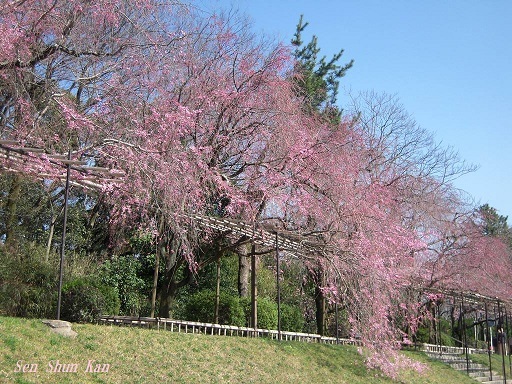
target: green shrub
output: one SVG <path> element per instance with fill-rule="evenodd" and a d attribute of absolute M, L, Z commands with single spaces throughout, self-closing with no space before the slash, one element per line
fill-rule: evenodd
<path fill-rule="evenodd" d="M 63 285 L 62 293 L 61 314 L 62 319 L 75 322 L 95 322 L 102 314 L 110 314 L 115 315 L 119 313 L 120 303 L 116 290 L 113 288 L 102 284 L 96 279 L 92 277 L 77 278 Z"/>
<path fill-rule="evenodd" d="M 455 340 L 448 334 L 444 332 L 441 332 L 441 344 L 447 346 L 457 346 Z"/>
<path fill-rule="evenodd" d="M 304 327 L 304 321 L 305 323 L 304 317 L 300 308 L 299 307 L 286 304 L 281 304 L 281 329 L 285 331 L 296 332 L 302 332 Z"/>
<path fill-rule="evenodd" d="M 415 341 L 419 343 L 427 343 L 432 342 L 429 328 L 428 326 L 419 327 L 415 335 Z M 440 341 L 442 345 L 451 346 L 455 346 L 455 340 L 448 334 L 443 329 L 440 333 L 441 340 Z M 448 321 L 444 325 L 441 321 L 442 326 L 448 324 Z"/>
<path fill-rule="evenodd" d="M 419 343 L 428 343 L 429 341 L 429 328 L 424 326 L 418 328 L 415 335 L 415 341 Z"/>
<path fill-rule="evenodd" d="M 277 303 L 267 298 L 258 298 L 257 310 L 258 320 L 258 328 L 276 330 L 278 327 L 278 318 Z M 303 332 L 304 318 L 301 311 L 298 307 L 286 304 L 281 304 L 280 308 L 281 312 L 281 330 L 293 332 Z M 251 311 L 251 299 L 247 298 L 241 298 L 246 316 L 246 325 L 250 327 Z"/>
<path fill-rule="evenodd" d="M 278 325 L 277 303 L 266 298 L 258 298 L 257 305 L 258 328 L 267 329 L 277 329 Z M 250 310 L 250 304 L 249 307 Z"/>
<path fill-rule="evenodd" d="M 192 321 L 212 323 L 214 322 L 215 312 L 215 292 L 207 290 L 203 290 L 189 297 L 184 304 L 182 313 L 186 320 Z M 225 324 L 239 326 L 245 326 L 245 317 L 243 308 L 238 297 L 221 293 L 219 303 L 219 324 Z"/>
<path fill-rule="evenodd" d="M 32 318 L 53 318 L 56 311 L 58 275 L 56 269 L 50 265 L 35 259 L 27 258 L 22 261 L 6 258 L 0 267 L 0 313 L 4 315 Z"/>
<path fill-rule="evenodd" d="M 120 314 L 125 315 L 139 315 L 144 312 L 145 306 L 148 302 L 147 298 L 148 288 L 146 283 L 140 275 L 141 265 L 141 261 L 132 256 L 124 256 L 122 257 L 114 257 L 103 264 L 101 268 L 100 277 L 102 283 L 115 289 L 120 300 Z"/>
<path fill-rule="evenodd" d="M 277 329 L 278 320 L 277 317 L 277 304 L 267 298 L 258 298 L 257 305 L 257 312 L 258 322 L 257 327 L 261 329 Z M 246 320 L 246 325 L 250 327 L 251 311 L 251 298 L 242 298 L 240 299 L 243 304 Z"/>

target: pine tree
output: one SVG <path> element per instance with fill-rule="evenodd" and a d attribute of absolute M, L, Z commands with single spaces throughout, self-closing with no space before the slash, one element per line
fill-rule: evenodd
<path fill-rule="evenodd" d="M 484 221 L 483 225 L 483 229 L 484 235 L 496 237 L 499 236 L 507 236 L 509 232 L 507 221 L 508 217 L 506 216 L 499 215 L 496 209 L 492 207 L 487 204 L 484 204 L 478 208 L 478 211 Z"/>
<path fill-rule="evenodd" d="M 339 62 L 344 52 L 343 48 L 328 61 L 325 55 L 319 59 L 320 48 L 318 46 L 318 38 L 314 35 L 309 43 L 305 45 L 302 39 L 302 33 L 308 25 L 308 22 L 304 22 L 302 14 L 291 42 L 296 48 L 294 54 L 295 59 L 297 60 L 295 69 L 296 73 L 297 95 L 304 98 L 304 106 L 308 113 L 313 113 L 318 112 L 322 114 L 326 117 L 333 123 L 339 122 L 341 115 L 341 109 L 336 105 L 340 79 L 345 76 L 347 70 L 352 67 L 354 60 L 344 65 L 340 65 Z"/>
<path fill-rule="evenodd" d="M 353 65 L 353 60 L 344 65 L 338 64 L 345 50 L 341 50 L 328 61 L 325 55 L 319 59 L 320 48 L 318 46 L 318 38 L 314 35 L 309 43 L 305 45 L 302 39 L 302 33 L 308 25 L 301 16 L 291 43 L 296 47 L 294 54 L 296 60 L 295 71 L 296 94 L 303 99 L 303 106 L 306 113 L 311 114 L 319 114 L 323 117 L 334 127 L 340 123 L 341 117 L 341 109 L 336 105 L 340 80 Z M 327 319 L 326 315 L 327 301 L 322 289 L 324 285 L 325 271 L 320 264 L 311 268 L 309 277 L 315 285 L 315 296 L 317 331 L 320 335 L 324 335 L 327 327 Z"/>

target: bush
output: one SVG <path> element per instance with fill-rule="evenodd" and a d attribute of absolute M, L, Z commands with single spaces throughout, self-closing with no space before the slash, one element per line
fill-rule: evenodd
<path fill-rule="evenodd" d="M 120 300 L 120 314 L 125 315 L 139 315 L 144 312 L 144 306 L 148 303 L 147 296 L 148 288 L 146 283 L 140 275 L 142 262 L 138 259 L 132 256 L 126 256 L 122 257 L 114 257 L 110 260 L 108 260 L 102 265 L 100 274 L 102 283 L 115 289 Z"/>
<path fill-rule="evenodd" d="M 257 310 L 258 320 L 258 328 L 265 329 L 276 330 L 278 327 L 278 316 L 277 303 L 267 298 L 258 298 Z M 299 308 L 288 304 L 281 304 L 281 330 L 293 332 L 303 332 L 304 318 Z M 251 311 L 251 299 L 247 298 L 240 299 L 243 304 L 246 316 L 246 325 L 250 327 Z"/>
<path fill-rule="evenodd" d="M 441 332 L 441 344 L 447 346 L 457 346 L 454 339 L 448 334 L 443 332 Z"/>
<path fill-rule="evenodd" d="M 61 315 L 62 319 L 75 322 L 95 322 L 102 314 L 110 314 L 115 315 L 119 313 L 120 303 L 116 290 L 113 288 L 102 284 L 96 279 L 92 277 L 81 277 L 64 284 L 62 292 Z"/>
<path fill-rule="evenodd" d="M 257 310 L 258 322 L 257 327 L 261 329 L 277 329 L 278 320 L 277 315 L 277 304 L 267 298 L 258 298 L 257 306 Z M 246 320 L 246 326 L 250 326 L 251 312 L 251 298 L 242 298 L 240 299 L 243 304 Z"/>
<path fill-rule="evenodd" d="M 415 341 L 419 343 L 427 343 L 432 342 L 431 337 L 434 337 L 434 335 L 430 335 L 429 327 L 425 326 L 421 326 L 423 327 L 419 327 L 415 335 Z M 456 346 L 453 338 L 443 330 L 440 333 L 441 340 L 440 341 L 442 345 L 451 346 Z"/>
<path fill-rule="evenodd" d="M 295 332 L 302 332 L 304 327 L 305 320 L 303 315 L 299 307 L 286 304 L 281 304 L 281 326 L 282 330 L 286 331 Z"/>
<path fill-rule="evenodd" d="M 422 326 L 417 329 L 415 336 L 415 341 L 419 343 L 428 343 L 429 341 L 429 333 L 430 335 L 429 329 L 428 327 Z"/>
<path fill-rule="evenodd" d="M 32 318 L 54 318 L 56 311 L 58 275 L 56 270 L 50 265 L 41 261 L 27 258 L 22 261 L 5 258 L 0 268 L 0 313 L 4 315 Z"/>
<path fill-rule="evenodd" d="M 257 311 L 258 319 L 258 328 L 265 329 L 276 330 L 278 327 L 278 314 L 277 303 L 267 298 L 259 298 Z M 281 330 L 293 332 L 302 332 L 304 324 L 304 318 L 299 308 L 286 304 L 281 304 L 280 308 L 281 312 Z M 246 316 L 246 322 L 247 326 L 250 326 L 251 311 L 251 299 L 243 299 Z"/>
<path fill-rule="evenodd" d="M 213 323 L 215 315 L 215 292 L 207 290 L 203 290 L 189 297 L 185 303 L 183 309 L 183 316 L 190 321 Z M 242 306 L 238 297 L 221 293 L 219 305 L 219 324 L 225 324 L 239 326 L 245 326 L 245 315 Z"/>

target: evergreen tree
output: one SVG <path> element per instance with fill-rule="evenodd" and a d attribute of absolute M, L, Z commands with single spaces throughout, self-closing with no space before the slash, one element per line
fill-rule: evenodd
<path fill-rule="evenodd" d="M 353 65 L 353 60 L 344 65 L 338 64 L 345 50 L 341 50 L 328 61 L 326 56 L 319 58 L 320 49 L 318 45 L 318 38 L 314 35 L 309 43 L 304 45 L 302 38 L 302 33 L 308 25 L 301 15 L 293 38 L 291 42 L 296 48 L 294 54 L 296 60 L 295 67 L 295 79 L 297 96 L 302 97 L 304 110 L 309 114 L 319 114 L 323 117 L 335 128 L 341 121 L 341 109 L 336 105 L 340 80 Z M 327 329 L 327 299 L 322 291 L 325 284 L 325 272 L 322 266 L 318 264 L 310 269 L 309 276 L 315 287 L 315 298 L 317 331 L 319 335 L 324 335 Z"/>
<path fill-rule="evenodd" d="M 294 55 L 297 61 L 295 70 L 297 75 L 296 81 L 297 87 L 297 95 L 304 98 L 304 106 L 309 113 L 319 112 L 334 123 L 339 122 L 341 115 L 341 110 L 336 105 L 340 80 L 352 66 L 354 62 L 353 60 L 344 65 L 340 65 L 339 62 L 345 50 L 341 50 L 328 61 L 325 55 L 319 59 L 320 48 L 318 46 L 318 38 L 314 34 L 311 41 L 305 45 L 302 39 L 302 33 L 308 25 L 308 22 L 304 22 L 302 14 L 291 42 L 296 47 Z"/>
<path fill-rule="evenodd" d="M 499 215 L 496 209 L 492 207 L 487 204 L 484 204 L 477 209 L 482 218 L 483 222 L 483 233 L 487 236 L 499 237 L 503 236 L 505 237 L 509 236 L 509 228 L 507 222 L 508 216 Z"/>

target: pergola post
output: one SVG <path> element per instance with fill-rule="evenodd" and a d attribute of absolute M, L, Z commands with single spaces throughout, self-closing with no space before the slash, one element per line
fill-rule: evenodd
<path fill-rule="evenodd" d="M 498 318 L 499 320 L 498 325 L 499 329 L 497 329 L 497 344 L 500 346 L 502 358 L 502 371 L 504 379 L 504 383 L 506 383 L 506 366 L 505 362 L 506 344 L 506 336 L 505 331 L 503 327 L 503 323 L 502 318 L 503 317 L 501 308 L 499 299 L 497 302 L 498 310 Z"/>
<path fill-rule="evenodd" d="M 257 310 L 257 261 L 254 241 L 251 246 L 251 323 L 254 329 L 255 336 L 257 336 L 258 321 Z"/>
<path fill-rule="evenodd" d="M 463 338 L 464 348 L 466 360 L 466 367 L 467 373 L 469 376 L 469 354 L 467 338 L 467 334 L 465 318 L 464 305 L 464 297 L 462 297 L 461 304 L 461 316 L 462 322 Z"/>
<path fill-rule="evenodd" d="M 280 278 L 280 264 L 279 255 L 278 238 L 278 234 L 279 233 L 275 232 L 275 242 L 276 264 L 276 273 L 277 295 L 277 301 L 278 323 L 278 339 L 280 342 L 281 338 L 281 305 Z"/>
<path fill-rule="evenodd" d="M 66 166 L 66 178 L 64 200 L 64 210 L 63 225 L 61 245 L 60 259 L 59 274 L 58 297 L 56 319 L 60 321 L 61 303 L 62 297 L 63 275 L 64 266 L 65 248 L 66 232 L 67 222 L 68 202 L 69 190 L 70 176 L 70 172 L 71 166 L 69 161 Z M 71 148 L 68 151 L 68 162 L 71 158 Z"/>
<path fill-rule="evenodd" d="M 336 344 L 339 344 L 339 328 L 338 309 L 338 296 L 335 301 L 335 320 L 336 334 L 335 332 L 336 338 Z M 338 288 L 338 279 L 336 277 L 335 281 L 337 290 L 337 292 L 339 292 Z"/>
<path fill-rule="evenodd" d="M 485 305 L 485 319 L 486 323 L 487 343 L 488 354 L 489 360 L 489 365 L 490 379 L 492 382 L 492 366 L 491 351 L 491 347 L 492 343 L 491 338 L 489 326 L 488 311 L 488 304 L 486 300 Z"/>
<path fill-rule="evenodd" d="M 441 344 L 441 340 L 440 319 L 440 314 L 439 305 L 437 301 L 434 304 L 434 326 L 435 338 L 436 344 L 440 346 Z"/>
<path fill-rule="evenodd" d="M 505 327 L 506 325 L 505 332 L 505 337 L 507 349 L 507 351 L 509 359 L 509 373 L 512 374 L 512 364 L 510 347 L 509 334 L 510 329 L 509 328 L 508 312 L 506 306 L 505 309 Z"/>
<path fill-rule="evenodd" d="M 215 302 L 214 324 L 220 324 L 219 318 L 220 298 L 220 294 L 221 272 L 221 258 L 220 254 L 221 253 L 217 254 L 216 265 L 216 281 Z"/>

